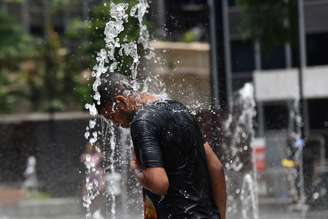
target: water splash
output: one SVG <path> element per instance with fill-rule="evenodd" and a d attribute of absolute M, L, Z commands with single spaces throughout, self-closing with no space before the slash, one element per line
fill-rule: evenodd
<path fill-rule="evenodd" d="M 224 139 L 222 146 L 225 153 L 225 166 L 227 170 L 228 198 L 228 209 L 227 213 L 231 218 L 254 219 L 258 219 L 258 202 L 257 195 L 256 172 L 254 171 L 251 146 L 251 143 L 254 137 L 254 133 L 253 120 L 256 115 L 255 106 L 254 91 L 253 84 L 247 83 L 235 94 L 232 112 L 228 115 L 223 127 Z"/>
<path fill-rule="evenodd" d="M 137 90 L 139 86 L 136 80 L 138 76 L 138 68 L 141 62 L 140 45 L 145 53 L 145 58 L 150 59 L 153 54 L 149 42 L 149 33 L 147 27 L 144 23 L 144 16 L 148 11 L 149 5 L 147 0 L 139 0 L 136 4 L 131 7 L 128 3 L 120 3 L 116 4 L 112 2 L 110 4 L 110 18 L 105 27 L 104 31 L 105 39 L 104 37 L 105 47 L 98 52 L 96 56 L 96 63 L 92 70 L 92 75 L 94 82 L 92 86 L 94 103 L 85 104 L 85 107 L 93 118 L 89 122 L 84 135 L 91 145 L 99 144 L 104 158 L 103 167 L 109 175 L 116 175 L 115 162 L 115 153 L 117 150 L 116 146 L 120 140 L 117 137 L 117 130 L 113 124 L 104 119 L 100 119 L 100 124 L 97 123 L 98 114 L 96 104 L 100 105 L 101 96 L 97 89 L 101 84 L 101 78 L 103 74 L 111 74 L 118 70 L 121 63 L 119 58 L 128 57 L 132 58 L 132 63 L 128 67 L 131 73 L 131 78 L 133 82 L 132 86 Z M 85 182 L 86 194 L 82 197 L 83 205 L 87 211 L 86 218 L 93 218 L 90 208 L 92 203 L 102 192 L 99 186 L 99 182 L 96 182 L 88 176 L 93 174 L 97 171 L 95 165 L 90 157 L 86 157 L 85 162 L 87 176 Z M 107 177 L 107 187 L 106 196 L 108 200 L 109 206 L 106 206 L 106 216 L 116 217 L 116 194 L 113 188 L 116 182 L 115 177 Z M 128 42 L 127 37 L 123 37 L 123 41 L 121 35 L 124 31 L 125 24 L 127 24 L 130 17 L 137 19 L 139 26 L 139 36 L 137 41 Z M 125 157 L 124 159 L 129 159 Z"/>
<path fill-rule="evenodd" d="M 256 114 L 255 107 L 255 102 L 253 94 L 254 92 L 253 87 L 250 83 L 246 83 L 244 87 L 238 91 L 235 95 L 233 106 L 233 110 L 228 116 L 224 123 L 224 138 L 226 139 L 223 146 L 225 149 L 225 151 L 230 151 L 227 158 L 230 162 L 225 166 L 234 171 L 241 171 L 244 165 L 244 163 L 241 155 L 246 151 L 250 151 L 250 144 L 253 138 L 254 134 L 253 120 Z"/>
<path fill-rule="evenodd" d="M 150 35 L 147 27 L 144 23 L 144 17 L 146 13 L 147 13 L 150 6 L 147 0 L 139 0 L 139 1 L 136 5 L 132 7 L 130 12 L 130 16 L 133 17 L 137 18 L 139 23 L 139 36 L 138 43 L 140 43 L 143 47 L 146 52 L 145 57 L 145 58 L 150 59 L 154 58 L 153 48 L 151 48 L 150 43 Z"/>
<path fill-rule="evenodd" d="M 37 191 L 38 189 L 39 184 L 37 174 L 36 168 L 37 162 L 36 158 L 33 156 L 29 156 L 27 160 L 27 163 L 26 168 L 24 172 L 24 175 L 25 179 L 22 186 L 24 188 L 33 191 Z"/>
<path fill-rule="evenodd" d="M 101 143 L 101 149 L 104 159 L 103 165 L 102 165 L 107 174 L 108 172 L 113 173 L 115 170 L 114 159 L 112 159 L 112 156 L 114 156 L 115 150 L 115 144 L 116 140 L 115 131 L 113 124 L 109 121 L 102 117 L 100 119 L 100 136 L 99 140 Z M 112 215 L 112 218 L 115 218 L 115 197 L 114 193 L 110 190 L 106 189 L 104 192 L 105 197 L 109 201 L 106 201 L 105 211 L 105 215 L 107 216 Z M 106 176 L 106 184 L 111 184 L 111 180 L 108 180 Z M 114 142 L 113 146 L 110 144 Z M 109 185 L 106 185 L 107 189 Z M 110 200 L 111 204 L 108 204 Z M 107 146 L 109 145 L 110 147 Z"/>
<path fill-rule="evenodd" d="M 254 181 L 254 177 L 250 174 L 246 174 L 244 177 L 241 189 L 241 201 L 242 219 L 258 219 L 259 215 L 258 214 L 258 200 L 257 196 L 256 187 Z"/>
<path fill-rule="evenodd" d="M 94 214 L 91 210 L 91 206 L 94 199 L 95 200 L 100 193 L 102 188 L 104 187 L 104 183 L 102 179 L 103 175 L 103 173 L 98 167 L 100 161 L 100 157 L 94 154 L 85 153 L 82 158 L 84 164 L 86 168 L 86 175 L 84 191 L 83 198 L 82 196 L 83 205 L 86 209 L 86 218 L 89 219 L 94 218 Z M 95 209 L 98 210 L 100 209 Z"/>

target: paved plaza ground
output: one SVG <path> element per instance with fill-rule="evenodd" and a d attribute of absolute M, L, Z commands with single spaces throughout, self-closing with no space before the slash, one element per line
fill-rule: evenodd
<path fill-rule="evenodd" d="M 21 191 L 9 190 L 1 194 L 0 199 L 0 219 L 81 219 L 85 218 L 82 208 L 78 199 L 72 198 L 62 198 L 41 200 L 19 201 L 19 198 L 23 197 L 23 193 Z M 308 211 L 307 213 L 297 212 L 290 210 L 290 206 L 288 204 L 277 199 L 260 198 L 260 215 L 259 219 L 328 219 L 328 210 L 314 211 Z M 124 215 L 120 212 L 117 212 L 116 219 L 142 219 L 142 215 Z"/>
<path fill-rule="evenodd" d="M 58 207 L 51 207 L 54 209 L 50 210 L 49 206 L 45 206 L 44 204 L 40 204 L 38 207 L 36 206 L 24 209 L 12 208 L 0 208 L 0 219 L 81 219 L 86 217 L 79 212 L 78 206 L 72 202 L 74 200 L 63 200 L 63 204 Z M 300 212 L 295 212 L 291 211 L 285 206 L 279 206 L 275 205 L 267 206 L 260 205 L 260 215 L 259 219 L 328 219 L 328 211 L 310 211 L 305 214 Z M 123 215 L 118 212 L 115 219 L 142 219 L 141 215 Z"/>
<path fill-rule="evenodd" d="M 328 219 L 328 211 L 324 211 L 310 212 L 305 216 L 303 214 L 294 212 L 290 212 L 285 209 L 271 209 L 265 208 L 260 210 L 260 215 L 259 219 Z M 72 215 L 68 214 L 64 214 L 64 211 L 63 214 L 58 216 L 42 216 L 38 217 L 32 216 L 23 216 L 23 217 L 0 215 L 0 219 L 82 219 L 86 216 L 79 214 Z M 126 216 L 118 214 L 115 219 L 142 219 L 142 217 L 137 215 L 132 215 Z"/>

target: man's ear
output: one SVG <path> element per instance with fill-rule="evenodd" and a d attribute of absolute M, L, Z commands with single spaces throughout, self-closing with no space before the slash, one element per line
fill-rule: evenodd
<path fill-rule="evenodd" d="M 128 98 L 124 96 L 120 95 L 119 95 L 115 97 L 116 102 L 118 103 L 120 107 L 122 107 L 126 108 L 128 105 Z"/>

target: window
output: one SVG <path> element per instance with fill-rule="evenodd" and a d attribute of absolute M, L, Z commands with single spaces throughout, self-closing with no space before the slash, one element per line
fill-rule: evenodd
<path fill-rule="evenodd" d="M 328 99 L 310 99 L 312 100 L 308 100 L 308 109 L 309 121 L 309 125 L 311 129 L 327 129 L 328 127 Z"/>
<path fill-rule="evenodd" d="M 264 117 L 264 126 L 266 130 L 288 129 L 289 117 L 289 112 L 287 103 L 283 102 L 284 103 L 266 103 L 263 105 Z"/>
<path fill-rule="evenodd" d="M 206 41 L 208 40 L 208 28 L 209 18 L 207 8 L 207 0 L 189 1 L 186 0 L 182 1 L 178 1 L 168 0 L 170 1 L 165 1 L 166 9 L 168 15 L 165 20 L 166 20 L 167 33 L 168 35 L 166 40 L 171 40 L 175 41 L 186 40 L 186 33 L 191 33 L 193 40 Z"/>
<path fill-rule="evenodd" d="M 236 0 L 228 0 L 228 5 L 231 6 L 236 6 Z"/>
<path fill-rule="evenodd" d="M 262 69 L 266 70 L 271 69 L 281 69 L 286 67 L 285 56 L 285 49 L 283 45 L 279 45 L 281 46 L 273 46 L 272 48 L 266 49 L 261 48 L 261 53 Z"/>
<path fill-rule="evenodd" d="M 254 47 L 252 42 L 250 41 L 232 41 L 231 44 L 231 54 L 232 72 L 250 72 L 254 70 L 255 66 L 254 61 L 255 63 L 254 51 Z"/>
<path fill-rule="evenodd" d="M 320 33 L 318 34 L 311 34 L 307 35 L 306 40 L 307 38 L 307 63 L 309 66 L 322 65 L 327 65 L 328 63 L 327 53 L 328 49 L 328 33 Z"/>

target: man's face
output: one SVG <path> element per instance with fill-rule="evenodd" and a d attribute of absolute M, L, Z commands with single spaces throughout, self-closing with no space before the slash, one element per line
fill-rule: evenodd
<path fill-rule="evenodd" d="M 115 98 L 115 102 L 107 104 L 101 111 L 100 113 L 107 119 L 112 121 L 115 125 L 120 126 L 124 128 L 126 128 L 130 127 L 130 124 L 132 120 L 133 114 L 133 110 L 132 112 L 131 107 L 127 98 L 122 96 L 117 96 L 119 97 Z"/>

